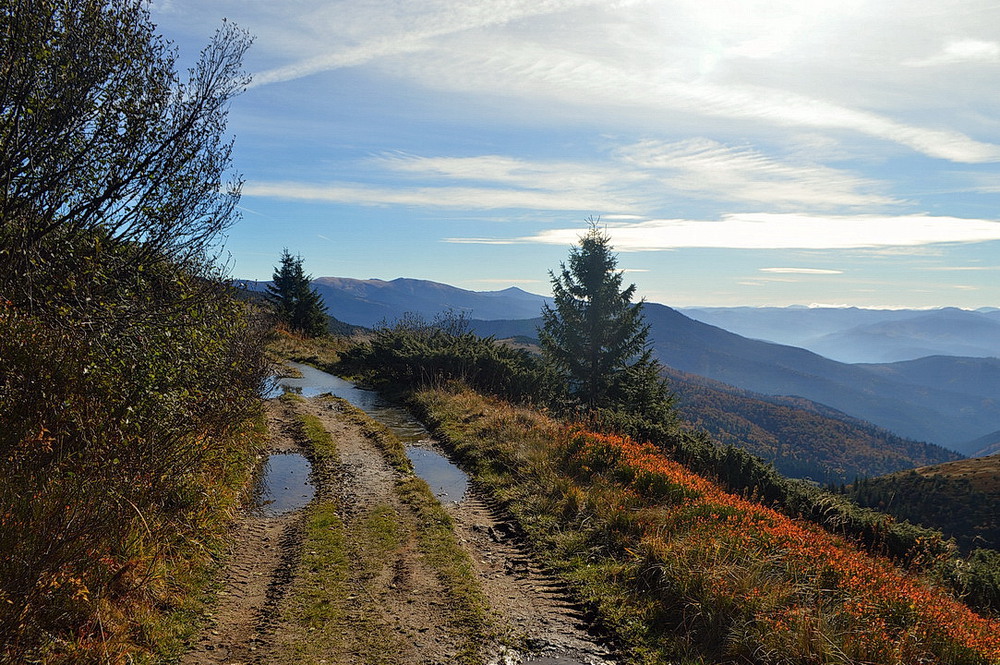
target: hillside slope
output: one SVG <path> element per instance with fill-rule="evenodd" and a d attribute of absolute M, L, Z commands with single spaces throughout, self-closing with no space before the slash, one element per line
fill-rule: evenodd
<path fill-rule="evenodd" d="M 810 479 L 825 483 L 847 483 L 860 476 L 878 475 L 958 459 L 958 454 L 935 445 L 904 439 L 880 428 L 803 399 L 767 397 L 704 378 L 669 369 L 665 374 L 679 399 L 678 407 L 685 420 L 692 426 L 706 431 L 718 442 L 746 449 L 774 465 L 777 470 L 787 477 Z"/>
<path fill-rule="evenodd" d="M 978 547 L 1000 549 L 1000 454 L 945 463 L 863 480 L 848 488 L 848 494 L 861 505 L 877 508 L 900 518 L 937 529 L 956 540 L 963 549 Z"/>
<path fill-rule="evenodd" d="M 548 565 L 561 572 L 604 627 L 637 663 L 716 662 L 804 663 L 849 662 L 883 663 L 930 662 L 970 665 L 1000 660 L 1000 624 L 976 614 L 920 575 L 917 565 L 904 572 L 884 558 L 871 556 L 817 527 L 731 493 L 664 455 L 663 448 L 617 436 L 558 426 L 536 412 L 518 409 L 464 390 L 419 392 L 414 400 L 449 450 L 483 487 L 489 489 L 520 524 Z"/>

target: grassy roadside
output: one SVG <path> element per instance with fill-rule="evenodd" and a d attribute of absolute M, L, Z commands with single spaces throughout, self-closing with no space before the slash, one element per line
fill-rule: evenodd
<path fill-rule="evenodd" d="M 161 602 L 160 611 L 138 616 L 139 632 L 156 648 L 150 662 L 174 662 L 186 649 L 190 640 L 202 626 L 206 611 L 214 601 L 220 582 L 219 573 L 225 560 L 229 529 L 237 513 L 243 509 L 260 468 L 259 453 L 265 446 L 267 426 L 262 413 L 246 423 L 237 439 L 240 443 L 229 448 L 225 459 L 220 459 L 212 472 L 206 471 L 204 496 L 210 501 L 201 513 L 202 523 L 191 531 L 188 552 L 165 558 L 156 577 L 169 581 L 170 592 Z"/>
<path fill-rule="evenodd" d="M 450 518 L 422 480 L 415 476 L 400 441 L 388 430 L 342 400 L 329 398 L 352 424 L 375 445 L 398 474 L 395 491 L 406 511 L 384 504 L 368 505 L 347 524 L 335 492 L 321 488 L 318 498 L 307 510 L 301 560 L 297 567 L 283 618 L 293 627 L 293 635 L 283 646 L 278 663 L 314 663 L 333 654 L 341 654 L 354 663 L 393 664 L 407 648 L 379 599 L 398 554 L 406 548 L 418 548 L 444 586 L 451 615 L 450 628 L 460 639 L 460 650 L 455 662 L 474 665 L 482 662 L 481 647 L 489 632 L 486 603 L 466 554 L 457 544 Z M 339 459 L 335 442 L 320 420 L 297 407 L 299 423 L 318 473 L 330 477 Z M 286 396 L 295 405 L 301 398 Z"/>
<path fill-rule="evenodd" d="M 944 592 L 930 579 L 896 567 L 883 557 L 874 557 L 815 526 L 735 495 L 664 456 L 660 450 L 624 437 L 560 428 L 545 416 L 464 390 L 424 390 L 413 401 L 469 473 L 502 500 L 525 529 L 540 558 L 566 578 L 633 663 L 644 665 L 699 662 L 814 663 L 886 663 L 923 662 L 982 665 L 1000 660 L 1000 624 L 978 616 Z"/>
<path fill-rule="evenodd" d="M 277 363 L 287 360 L 311 365 L 320 369 L 325 369 L 335 364 L 339 359 L 341 354 L 351 347 L 353 343 L 350 338 L 338 336 L 331 336 L 316 338 L 304 337 L 279 326 L 268 345 L 268 355 Z"/>

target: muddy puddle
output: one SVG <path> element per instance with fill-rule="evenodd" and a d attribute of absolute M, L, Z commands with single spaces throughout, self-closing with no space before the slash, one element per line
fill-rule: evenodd
<path fill-rule="evenodd" d="M 350 382 L 310 366 L 298 363 L 288 363 L 302 375 L 296 378 L 283 377 L 276 380 L 276 384 L 268 396 L 272 397 L 288 392 L 310 397 L 328 393 L 345 400 L 388 427 L 406 446 L 406 453 L 412 464 L 417 475 L 427 482 L 435 496 L 442 501 L 461 501 L 465 496 L 468 486 L 468 479 L 465 473 L 431 446 L 431 436 L 424 426 L 406 410 L 389 402 L 373 391 L 361 389 Z"/>
<path fill-rule="evenodd" d="M 311 464 L 306 457 L 298 453 L 278 453 L 269 456 L 261 473 L 255 492 L 256 506 L 261 513 L 269 517 L 278 517 L 305 507 L 315 495 L 315 490 L 310 480 Z"/>
<path fill-rule="evenodd" d="M 468 479 L 466 475 L 446 458 L 436 451 L 430 448 L 413 446 L 407 446 L 406 451 L 407 456 L 413 465 L 415 473 L 426 482 L 439 501 L 461 501 L 465 496 L 468 486 Z"/>

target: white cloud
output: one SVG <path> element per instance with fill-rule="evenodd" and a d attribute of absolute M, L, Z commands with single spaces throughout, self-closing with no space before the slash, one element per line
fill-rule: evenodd
<path fill-rule="evenodd" d="M 927 58 L 906 60 L 904 64 L 914 67 L 926 67 L 944 65 L 974 63 L 1000 63 L 1000 42 L 971 39 L 948 42 L 940 52 Z"/>
<path fill-rule="evenodd" d="M 513 208 L 585 211 L 600 215 L 609 224 L 647 219 L 650 212 L 672 206 L 676 193 L 714 200 L 762 203 L 788 208 L 825 210 L 863 206 L 870 210 L 901 202 L 873 192 L 879 185 L 845 171 L 811 164 L 781 162 L 748 148 L 734 148 L 703 138 L 673 143 L 646 141 L 610 151 L 608 159 L 586 162 L 528 160 L 502 155 L 424 157 L 403 153 L 387 153 L 368 160 L 366 171 L 374 165 L 378 179 L 394 179 L 398 184 L 391 188 L 352 182 L 325 183 L 261 182 L 246 184 L 245 195 L 372 205 L 396 204 L 437 208 L 467 207 L 471 209 Z M 628 211 L 647 212 L 645 217 Z"/>
<path fill-rule="evenodd" d="M 647 208 L 658 209 L 671 197 L 666 189 L 719 201 L 765 203 L 784 207 L 829 209 L 844 207 L 865 207 L 869 209 L 899 204 L 899 200 L 876 193 L 881 184 L 857 176 L 847 171 L 803 162 L 783 162 L 746 147 L 734 148 L 706 138 L 694 138 L 674 143 L 649 140 L 612 150 L 609 161 L 593 163 L 527 160 L 501 155 L 488 155 L 469 157 L 424 157 L 402 154 L 385 155 L 373 160 L 378 167 L 424 179 L 482 182 L 497 186 L 546 191 L 585 201 L 599 199 L 605 204 L 591 209 L 598 210 L 633 207 L 641 200 Z M 605 214 L 603 218 L 608 221 L 643 219 L 635 215 Z"/>
<path fill-rule="evenodd" d="M 620 251 L 651 251 L 681 248 L 789 249 L 838 249 L 913 246 L 942 243 L 968 243 L 1000 240 L 1000 221 L 914 215 L 893 217 L 872 215 L 834 216 L 764 213 L 737 213 L 725 215 L 718 221 L 678 219 L 662 219 L 611 226 L 608 230 L 615 248 Z M 546 230 L 521 241 L 565 245 L 575 244 L 579 234 L 579 228 Z"/>
<path fill-rule="evenodd" d="M 966 163 L 1000 161 L 1000 145 L 974 140 L 960 131 L 909 124 L 884 115 L 776 86 L 704 79 L 659 63 L 642 68 L 622 57 L 617 60 L 588 50 L 578 51 L 494 35 L 478 37 L 460 47 L 450 42 L 424 53 L 419 60 L 398 59 L 389 68 L 411 81 L 416 80 L 431 88 L 486 93 L 508 97 L 526 97 L 536 101 L 546 99 L 572 105 L 577 110 L 589 108 L 597 118 L 610 108 L 659 112 L 679 112 L 687 116 L 745 120 L 765 126 L 850 131 L 899 144 L 932 157 Z"/>
<path fill-rule="evenodd" d="M 339 44 L 337 49 L 264 71 L 255 76 L 251 87 L 290 81 L 322 72 L 360 65 L 389 56 L 413 53 L 431 46 L 434 40 L 449 35 L 474 29 L 501 26 L 517 20 L 560 12 L 579 6 L 595 3 L 599 0 L 506 0 L 502 2 L 484 2 L 480 0 L 468 0 L 461 2 L 435 2 L 413 3 L 406 10 L 403 24 L 387 31 L 381 18 L 398 15 L 401 7 L 396 3 L 376 4 L 373 11 L 359 13 L 366 15 L 368 23 L 360 22 L 355 29 L 362 31 L 362 43 L 349 46 Z M 357 13 L 355 3 L 340 3 L 340 12 L 331 15 L 328 8 L 323 14 L 337 20 Z M 321 21 L 321 25 L 337 34 L 337 22 Z M 314 30 L 318 26 L 307 26 Z"/>
<path fill-rule="evenodd" d="M 682 191 L 703 194 L 718 199 L 764 203 L 800 207 L 804 205 L 827 208 L 845 206 L 881 207 L 901 202 L 873 192 L 879 184 L 854 175 L 849 172 L 816 164 L 780 162 L 748 147 L 734 148 L 706 138 L 694 138 L 676 143 L 646 141 L 623 148 L 618 152 L 624 161 L 637 168 L 663 171 L 666 184 Z"/>
<path fill-rule="evenodd" d="M 420 157 L 400 154 L 384 156 L 376 160 L 377 164 L 391 170 L 427 177 L 487 182 L 534 190 L 548 190 L 553 192 L 578 193 L 609 190 L 612 186 L 637 177 L 610 168 L 571 162 L 559 162 L 531 161 L 500 155 L 489 155 L 470 157 Z"/>
<path fill-rule="evenodd" d="M 792 274 L 815 275 L 836 275 L 843 274 L 843 271 L 826 269 L 800 268 L 782 267 L 774 267 L 770 268 L 759 268 L 760 272 L 779 274 Z"/>
<path fill-rule="evenodd" d="M 581 198 L 576 194 L 540 191 L 467 187 L 437 187 L 385 188 L 352 183 L 315 184 L 288 182 L 258 182 L 246 184 L 243 189 L 244 196 L 373 206 L 398 205 L 437 208 L 459 208 L 480 210 L 514 208 L 548 210 L 586 211 L 597 209 L 629 208 L 627 203 L 596 197 Z"/>

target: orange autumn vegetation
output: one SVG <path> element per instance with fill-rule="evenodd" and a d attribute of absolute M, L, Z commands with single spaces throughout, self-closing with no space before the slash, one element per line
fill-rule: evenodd
<path fill-rule="evenodd" d="M 625 551 L 639 562 L 650 593 L 685 609 L 678 614 L 680 623 L 690 620 L 692 606 L 728 607 L 727 631 L 734 631 L 732 616 L 742 617 L 742 632 L 756 635 L 754 652 L 742 656 L 764 662 L 777 656 L 810 663 L 822 653 L 837 659 L 867 662 L 1000 663 L 1000 622 L 979 616 L 920 576 L 897 569 L 890 561 L 863 553 L 855 546 L 813 524 L 788 518 L 777 511 L 729 493 L 664 456 L 656 447 L 624 437 L 597 434 L 576 426 L 562 431 L 555 452 L 570 475 L 588 485 L 618 485 L 625 491 L 617 495 L 622 505 L 607 508 L 632 511 L 635 538 Z"/>

